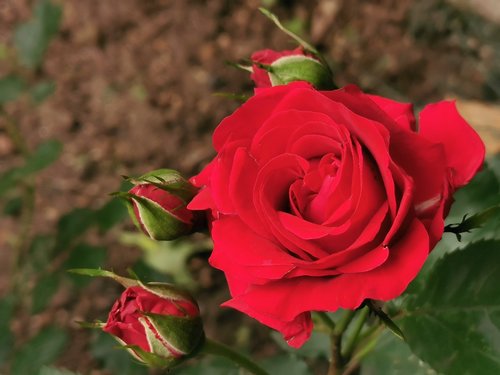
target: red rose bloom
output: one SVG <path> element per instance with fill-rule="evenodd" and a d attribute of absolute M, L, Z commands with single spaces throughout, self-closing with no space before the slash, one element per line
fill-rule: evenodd
<path fill-rule="evenodd" d="M 484 158 L 484 145 L 476 133 L 457 112 L 453 102 L 445 101 L 429 105 L 422 111 L 417 129 L 411 105 L 364 93 L 354 86 L 332 91 L 318 91 L 303 82 L 262 89 L 219 125 L 214 134 L 213 141 L 217 156 L 192 182 L 202 189 L 187 208 L 199 210 L 211 209 L 214 250 L 210 259 L 211 264 L 225 272 L 232 297 L 225 305 L 239 310 L 280 331 L 291 346 L 300 347 L 310 335 L 312 327 L 310 311 L 334 311 L 340 308 L 355 309 L 366 299 L 389 300 L 399 296 L 419 271 L 430 251 L 441 237 L 453 192 L 471 179 L 481 166 Z"/>

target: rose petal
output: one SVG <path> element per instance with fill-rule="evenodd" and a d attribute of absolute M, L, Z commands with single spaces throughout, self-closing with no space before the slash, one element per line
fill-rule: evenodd
<path fill-rule="evenodd" d="M 268 119 L 284 96 L 288 94 L 296 87 L 307 87 L 308 85 L 302 82 L 298 82 L 287 85 L 284 85 L 268 88 L 259 89 L 259 94 L 250 98 L 231 115 L 225 118 L 217 127 L 214 132 L 213 139 L 213 144 L 216 151 L 220 151 L 226 142 L 240 140 L 249 143 L 251 138 L 262 124 Z"/>
<path fill-rule="evenodd" d="M 308 311 L 335 311 L 339 308 L 355 309 L 367 298 L 386 301 L 399 296 L 413 279 L 421 268 L 429 252 L 429 241 L 425 228 L 416 218 L 399 242 L 389 249 L 390 255 L 386 262 L 378 268 L 367 272 L 351 274 L 343 274 L 338 276 L 327 278 L 306 277 L 280 280 L 251 288 L 246 294 L 234 297 L 227 305 L 237 309 L 261 321 L 265 319 L 280 321 L 284 324 L 293 321 L 301 314 Z"/>
<path fill-rule="evenodd" d="M 309 163 L 304 159 L 292 154 L 283 154 L 273 159 L 264 166 L 258 174 L 254 189 L 253 200 L 258 214 L 262 221 L 266 223 L 275 237 L 283 246 L 287 250 L 295 254 L 301 259 L 306 259 L 319 258 L 328 254 L 312 243 L 302 239 L 294 235 L 284 228 L 279 221 L 278 216 L 278 211 L 287 211 L 290 186 L 297 180 L 302 178 L 309 167 Z"/>
<path fill-rule="evenodd" d="M 227 274 L 239 274 L 242 270 L 241 264 L 244 272 L 246 267 L 250 267 L 247 272 L 251 272 L 256 278 L 263 279 L 277 279 L 282 277 L 294 267 L 293 263 L 296 259 L 291 256 L 278 245 L 256 234 L 236 216 L 226 216 L 213 222 L 211 234 L 214 242 L 214 249 L 210 258 L 210 263 L 213 267 L 221 269 Z"/>
<path fill-rule="evenodd" d="M 475 131 L 459 114 L 453 101 L 443 101 L 428 105 L 420 112 L 420 134 L 425 138 L 435 143 L 442 144 L 446 155 L 446 164 L 452 171 L 452 183 L 455 189 L 468 183 L 481 167 L 484 161 L 485 147 L 481 139 Z"/>
<path fill-rule="evenodd" d="M 403 103 L 399 102 L 383 97 L 377 95 L 373 95 L 367 94 L 366 96 L 370 98 L 378 106 L 392 119 L 396 122 L 404 129 L 410 131 L 416 131 L 416 122 L 415 117 L 413 111 L 413 105 L 410 103 Z"/>

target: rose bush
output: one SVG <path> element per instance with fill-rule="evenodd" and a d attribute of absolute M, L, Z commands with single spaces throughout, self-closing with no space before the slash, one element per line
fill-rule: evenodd
<path fill-rule="evenodd" d="M 211 234 L 215 244 L 209 263 L 225 272 L 232 297 L 225 305 L 239 310 L 280 331 L 291 346 L 298 347 L 309 337 L 312 329 L 310 311 L 334 311 L 339 308 L 356 309 L 366 299 L 389 300 L 399 296 L 420 270 L 429 253 L 441 237 L 454 191 L 468 182 L 483 164 L 484 145 L 476 133 L 458 113 L 453 102 L 445 101 L 429 105 L 422 111 L 417 127 L 411 105 L 364 93 L 354 86 L 332 91 L 318 91 L 305 83 L 300 82 L 282 86 L 257 89 L 255 95 L 218 126 L 212 139 L 217 155 L 192 182 L 202 189 L 187 208 L 195 210 L 211 210 Z"/>

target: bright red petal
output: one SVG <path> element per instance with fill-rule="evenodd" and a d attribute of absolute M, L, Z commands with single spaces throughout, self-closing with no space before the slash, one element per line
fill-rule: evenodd
<path fill-rule="evenodd" d="M 451 168 L 452 174 L 452 183 L 455 188 L 461 187 L 469 182 L 483 164 L 485 153 L 485 147 L 479 136 L 475 131 L 459 114 L 453 101 L 443 101 L 433 104 L 427 105 L 420 114 L 420 134 L 434 143 L 438 143 L 443 145 L 445 150 L 447 167 Z"/>

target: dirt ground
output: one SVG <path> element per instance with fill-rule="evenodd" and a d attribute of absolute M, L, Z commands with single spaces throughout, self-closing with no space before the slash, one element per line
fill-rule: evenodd
<path fill-rule="evenodd" d="M 162 167 L 172 167 L 189 176 L 197 172 L 212 156 L 211 133 L 220 120 L 238 106 L 237 102 L 213 94 L 217 92 L 251 93 L 252 85 L 247 75 L 223 63 L 248 58 L 252 52 L 263 48 L 286 49 L 295 46 L 258 11 L 261 1 L 201 0 L 84 0 L 64 0 L 62 28 L 51 45 L 43 65 L 35 75 L 53 79 L 57 86 L 55 94 L 34 111 L 23 101 L 9 104 L 6 109 L 18 122 L 31 148 L 50 138 L 60 139 L 65 146 L 61 158 L 38 177 L 34 232 L 47 232 L 52 230 L 63 213 L 76 207 L 99 207 L 120 184 L 120 175 L 136 175 Z M 337 84 L 356 83 L 367 91 L 422 105 L 446 97 L 458 97 L 476 124 L 493 137 L 499 138 L 500 52 L 498 37 L 500 28 L 494 19 L 483 18 L 484 8 L 477 15 L 454 1 L 436 0 L 284 0 L 275 2 L 272 10 L 320 48 L 335 68 Z M 73 344 L 58 364 L 88 374 L 96 363 L 84 352 L 88 335 L 73 328 L 74 315 L 88 319 L 104 313 L 116 296 L 116 290 L 98 282 L 90 285 L 77 304 L 69 295 L 61 295 L 48 314 L 35 323 L 18 319 L 16 326 L 29 326 L 31 334 L 47 321 L 56 319 L 74 330 Z M 192 267 L 204 281 L 199 297 L 206 316 L 208 333 L 231 341 L 229 334 L 242 318 L 239 314 L 225 311 L 221 313 L 217 307 L 227 296 L 222 275 L 208 268 L 204 259 L 198 259 Z M 14 25 L 30 17 L 30 0 L 0 0 L 0 43 L 9 43 Z M 2 217 L 0 228 L 0 296 L 7 291 L 10 259 L 9 245 L 18 224 L 15 219 Z M 138 249 L 121 247 L 111 234 L 107 240 L 109 266 L 120 271 L 140 256 Z M 0 124 L 0 173 L 20 162 L 20 156 Z M 251 347 L 256 354 L 274 351 L 265 331 L 252 324 L 255 336 Z M 0 60 L 0 76 L 10 68 Z M 496 141 L 491 144 L 490 151 L 500 150 Z M 222 321 L 227 327 L 221 331 L 216 329 Z"/>

